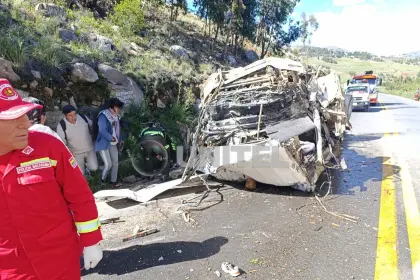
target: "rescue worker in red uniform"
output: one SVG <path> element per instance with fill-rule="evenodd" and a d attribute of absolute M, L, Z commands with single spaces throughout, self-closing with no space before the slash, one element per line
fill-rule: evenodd
<path fill-rule="evenodd" d="M 67 280 L 80 280 L 81 276 L 80 258 L 83 252 L 85 269 L 94 268 L 102 258 L 102 252 L 99 243 L 102 239 L 98 214 L 93 195 L 81 171 L 72 155 L 61 141 L 49 134 L 28 130 L 31 124 L 26 113 L 41 106 L 23 101 L 7 80 L 0 78 L 0 280 L 48 280 L 52 279 Z"/>

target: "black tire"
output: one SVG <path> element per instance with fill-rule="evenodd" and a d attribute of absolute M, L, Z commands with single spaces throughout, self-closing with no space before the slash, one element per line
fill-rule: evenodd
<path fill-rule="evenodd" d="M 137 143 L 135 147 L 131 153 L 131 161 L 134 168 L 138 173 L 144 176 L 149 177 L 155 176 L 160 174 L 166 168 L 169 163 L 168 154 L 166 150 L 162 144 L 157 141 L 153 140 L 145 140 Z M 152 159 L 147 159 L 149 152 L 146 150 L 151 149 L 151 145 L 157 147 L 162 158 L 162 159 L 156 166 L 156 161 L 151 167 Z"/>

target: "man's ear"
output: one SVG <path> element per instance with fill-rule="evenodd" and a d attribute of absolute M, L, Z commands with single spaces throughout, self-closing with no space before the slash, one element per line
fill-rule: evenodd
<path fill-rule="evenodd" d="M 46 115 L 41 115 L 40 123 L 43 125 L 45 124 L 46 119 Z"/>

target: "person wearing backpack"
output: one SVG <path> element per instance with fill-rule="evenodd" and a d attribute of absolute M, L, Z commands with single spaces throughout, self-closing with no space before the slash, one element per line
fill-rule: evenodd
<path fill-rule="evenodd" d="M 108 175 L 108 172 L 111 171 L 111 183 L 115 189 L 122 186 L 117 181 L 118 177 L 119 157 L 119 150 L 118 146 L 123 144 L 121 125 L 119 114 L 125 104 L 117 98 L 110 98 L 106 104 L 106 108 L 99 112 L 97 119 L 97 129 L 97 135 L 95 143 L 95 151 L 98 151 L 104 163 L 104 168 L 102 174 L 102 182 L 105 183 Z"/>
<path fill-rule="evenodd" d="M 98 161 L 96 153 L 94 149 L 91 134 L 91 130 L 92 122 L 85 115 L 77 113 L 75 108 L 71 105 L 67 105 L 63 107 L 64 120 L 63 118 L 59 123 L 57 129 L 57 133 L 68 147 L 75 159 L 82 172 L 85 174 L 86 168 L 91 172 L 98 170 Z"/>

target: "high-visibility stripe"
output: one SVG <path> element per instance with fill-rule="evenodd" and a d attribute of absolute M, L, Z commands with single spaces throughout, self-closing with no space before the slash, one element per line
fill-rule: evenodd
<path fill-rule="evenodd" d="M 154 131 L 147 131 L 142 135 L 151 135 L 149 136 L 159 135 L 163 137 L 164 137 L 164 134 L 162 132 Z"/>
<path fill-rule="evenodd" d="M 95 219 L 90 221 L 84 222 L 77 222 L 75 223 L 79 234 L 94 232 L 94 231 L 98 230 L 101 225 L 99 219 Z"/>
<path fill-rule="evenodd" d="M 50 160 L 50 158 L 48 157 L 44 157 L 46 158 L 41 158 L 33 160 L 26 162 L 21 163 L 20 166 L 23 167 L 38 163 L 45 162 L 49 162 Z"/>
<path fill-rule="evenodd" d="M 53 166 L 57 166 L 57 161 L 55 160 L 51 160 L 50 158 L 51 165 Z"/>

